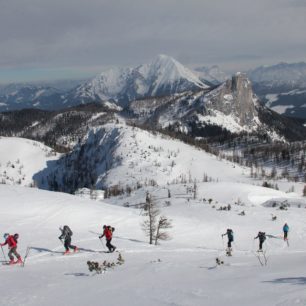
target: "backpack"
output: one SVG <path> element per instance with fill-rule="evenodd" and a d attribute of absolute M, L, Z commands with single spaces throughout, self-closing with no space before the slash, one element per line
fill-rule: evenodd
<path fill-rule="evenodd" d="M 16 232 L 13 236 L 14 239 L 17 244 L 18 237 L 19 239 L 19 234 L 17 233 Z"/>
<path fill-rule="evenodd" d="M 73 234 L 73 233 L 69 227 L 70 226 L 65 225 L 63 229 L 64 234 L 68 236 L 72 236 Z"/>
<path fill-rule="evenodd" d="M 266 239 L 266 237 L 265 232 L 259 232 L 258 236 L 260 240 L 265 241 Z"/>
<path fill-rule="evenodd" d="M 110 226 L 107 226 L 108 229 L 112 234 L 115 230 L 115 228 Z"/>
<path fill-rule="evenodd" d="M 233 241 L 234 240 L 233 231 L 232 229 L 227 229 L 227 234 L 229 239 Z"/>

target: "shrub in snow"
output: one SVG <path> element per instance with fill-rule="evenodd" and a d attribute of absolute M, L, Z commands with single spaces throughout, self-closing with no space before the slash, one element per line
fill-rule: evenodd
<path fill-rule="evenodd" d="M 225 264 L 224 263 L 224 261 L 219 259 L 217 256 L 216 260 L 216 264 L 219 265 Z"/>
<path fill-rule="evenodd" d="M 167 207 L 171 206 L 171 202 L 169 201 L 165 201 L 165 205 L 164 203 L 165 207 Z"/>
<path fill-rule="evenodd" d="M 124 262 L 124 260 L 120 252 L 119 254 L 116 262 L 111 262 L 104 260 L 101 264 L 98 262 L 91 261 L 87 261 L 88 268 L 90 272 L 95 272 L 95 274 L 100 274 L 107 271 L 107 270 L 112 269 L 118 265 L 122 265 Z"/>
<path fill-rule="evenodd" d="M 287 209 L 288 205 L 284 203 L 282 203 L 279 208 L 281 210 L 287 210 L 288 208 Z"/>

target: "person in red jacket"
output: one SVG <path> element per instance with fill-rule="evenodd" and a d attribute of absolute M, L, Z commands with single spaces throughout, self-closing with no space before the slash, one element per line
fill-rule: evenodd
<path fill-rule="evenodd" d="M 7 233 L 5 233 L 4 236 L 5 242 L 1 244 L 1 247 L 7 244 L 9 249 L 9 251 L 8 255 L 10 259 L 10 260 L 9 264 L 22 263 L 22 261 L 21 257 L 17 252 L 17 240 L 19 236 L 18 234 L 11 235 Z M 15 263 L 13 254 L 16 256 L 17 260 Z"/>
<path fill-rule="evenodd" d="M 115 229 L 113 227 L 104 225 L 103 228 L 103 233 L 100 237 L 99 235 L 99 239 L 103 238 L 105 235 L 106 241 L 106 245 L 109 250 L 109 252 L 114 252 L 116 248 L 116 247 L 111 244 L 112 236 L 113 232 Z"/>

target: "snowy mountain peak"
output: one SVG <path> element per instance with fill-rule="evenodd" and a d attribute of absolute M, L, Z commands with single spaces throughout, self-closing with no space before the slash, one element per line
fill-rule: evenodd
<path fill-rule="evenodd" d="M 132 68 L 113 68 L 102 73 L 87 83 L 80 86 L 70 95 L 73 99 L 83 103 L 91 101 L 104 100 L 112 100 L 123 106 L 136 99 L 147 97 L 167 95 L 185 91 L 202 89 L 208 87 L 193 72 L 168 55 L 159 55 L 150 63 Z"/>
<path fill-rule="evenodd" d="M 158 74 L 159 78 L 158 77 L 159 84 L 164 84 L 176 82 L 184 79 L 196 85 L 200 88 L 207 88 L 199 78 L 190 70 L 171 57 L 164 55 L 159 55 L 153 62 L 151 65 L 151 74 Z"/>

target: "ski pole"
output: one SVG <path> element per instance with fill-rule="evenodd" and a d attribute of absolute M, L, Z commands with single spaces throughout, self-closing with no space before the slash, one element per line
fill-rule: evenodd
<path fill-rule="evenodd" d="M 2 246 L 1 247 L 2 251 L 5 261 L 8 262 L 7 260 Z"/>
<path fill-rule="evenodd" d="M 224 242 L 223 234 L 222 236 L 221 234 L 222 240 L 223 249 L 225 249 Z"/>
<path fill-rule="evenodd" d="M 26 266 L 25 265 L 26 260 L 30 252 L 31 247 L 28 246 L 26 250 L 26 253 L 24 257 L 22 267 Z"/>
<path fill-rule="evenodd" d="M 100 237 L 99 238 L 99 239 L 104 249 L 106 250 L 106 248 L 103 243 Z"/>

